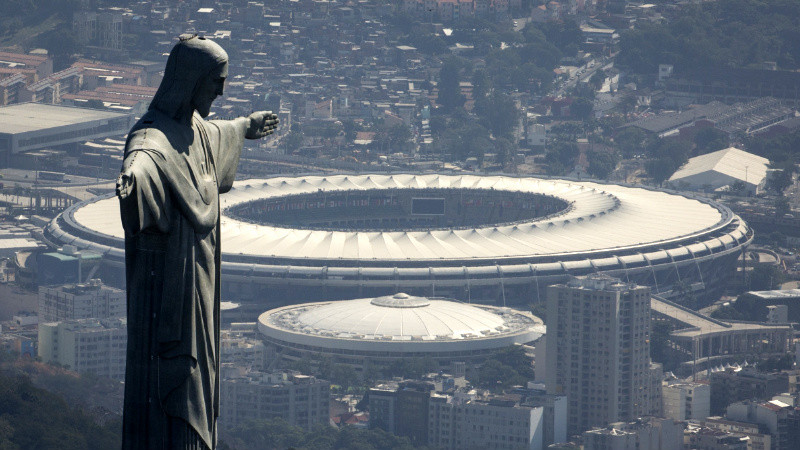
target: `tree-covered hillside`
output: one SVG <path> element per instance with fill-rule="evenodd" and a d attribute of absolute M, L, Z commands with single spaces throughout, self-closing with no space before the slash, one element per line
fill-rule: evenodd
<path fill-rule="evenodd" d="M 701 69 L 707 67 L 755 67 L 766 61 L 776 62 L 781 69 L 798 69 L 800 65 L 800 0 L 724 0 L 683 7 L 667 24 L 642 24 L 621 35 L 619 64 L 639 74 L 652 74 L 656 72 L 659 64 L 673 64 L 678 69 Z"/>
<path fill-rule="evenodd" d="M 81 411 L 66 403 L 62 398 L 34 386 L 27 377 L 0 374 L 0 450 L 43 450 L 47 449 L 72 450 L 104 450 L 120 447 L 119 422 L 112 422 L 102 427 L 96 424 L 92 418 Z"/>

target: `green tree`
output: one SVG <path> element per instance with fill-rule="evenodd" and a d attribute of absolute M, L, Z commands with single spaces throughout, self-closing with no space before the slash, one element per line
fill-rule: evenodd
<path fill-rule="evenodd" d="M 781 195 L 775 199 L 774 203 L 775 213 L 776 217 L 782 217 L 785 215 L 790 213 L 791 211 L 790 205 L 788 200 L 785 196 Z"/>
<path fill-rule="evenodd" d="M 583 40 L 583 35 L 576 21 L 572 19 L 567 19 L 559 22 L 551 21 L 539 25 L 529 24 L 532 26 L 536 26 L 540 27 L 548 42 L 553 44 L 566 55 L 570 56 L 574 56 L 577 52 Z"/>
<path fill-rule="evenodd" d="M 553 175 L 563 175 L 573 168 L 580 154 L 580 151 L 574 142 L 555 142 L 547 151 L 545 155 L 545 161 L 547 165 L 547 173 Z"/>
<path fill-rule="evenodd" d="M 600 179 L 608 179 L 609 175 L 615 170 L 618 163 L 618 158 L 616 154 L 603 151 L 590 151 L 586 153 L 589 164 L 588 171 L 593 177 Z"/>
<path fill-rule="evenodd" d="M 516 345 L 511 345 L 496 351 L 491 358 L 511 367 L 522 376 L 528 378 L 533 378 L 534 374 L 532 366 L 532 358 L 527 355 L 524 347 Z"/>
<path fill-rule="evenodd" d="M 746 190 L 747 186 L 743 181 L 738 180 L 731 184 L 728 191 L 731 195 L 736 196 L 741 196 L 746 195 Z"/>
<path fill-rule="evenodd" d="M 668 158 L 659 158 L 648 160 L 645 164 L 645 169 L 648 175 L 656 184 L 660 185 L 670 177 L 677 169 L 672 160 Z"/>
<path fill-rule="evenodd" d="M 784 192 L 787 188 L 793 184 L 793 177 L 791 169 L 782 169 L 772 174 L 768 179 L 766 183 L 767 187 L 782 196 Z"/>
<path fill-rule="evenodd" d="M 284 449 L 301 447 L 303 445 L 304 435 L 302 428 L 290 425 L 286 420 L 280 417 L 269 419 L 249 420 L 242 423 L 230 431 L 230 441 L 238 448 L 263 449 Z"/>
<path fill-rule="evenodd" d="M 292 131 L 287 135 L 283 138 L 282 143 L 287 153 L 291 153 L 296 151 L 300 149 L 302 145 L 303 141 L 303 133 L 297 133 Z"/>
<path fill-rule="evenodd" d="M 592 117 L 593 105 L 591 101 L 584 98 L 576 98 L 570 106 L 570 114 L 577 119 L 584 121 L 588 120 Z"/>
<path fill-rule="evenodd" d="M 342 123 L 346 141 L 349 142 L 353 142 L 355 139 L 359 130 L 359 128 L 355 121 L 351 119 L 347 119 Z"/>
<path fill-rule="evenodd" d="M 520 113 L 514 101 L 510 96 L 497 92 L 493 92 L 489 97 L 476 103 L 476 111 L 483 121 L 495 137 L 501 137 L 513 139 L 513 133 L 518 123 Z"/>
<path fill-rule="evenodd" d="M 589 82 L 595 90 L 600 90 L 602 87 L 604 82 L 607 77 L 607 75 L 604 70 L 601 69 L 594 72 L 592 76 L 590 77 Z"/>
<path fill-rule="evenodd" d="M 484 69 L 478 69 L 473 72 L 472 82 L 473 86 L 473 98 L 477 101 L 480 99 L 484 99 L 492 89 L 491 80 L 487 73 Z"/>
<path fill-rule="evenodd" d="M 330 378 L 331 383 L 341 386 L 346 393 L 350 387 L 357 385 L 359 378 L 358 374 L 352 366 L 348 364 L 335 364 L 332 368 Z"/>
<path fill-rule="evenodd" d="M 460 91 L 460 73 L 461 65 L 458 59 L 450 57 L 444 60 L 439 76 L 438 88 L 439 90 L 437 102 L 447 111 L 462 107 L 465 101 L 464 97 Z"/>
<path fill-rule="evenodd" d="M 508 139 L 504 138 L 497 138 L 494 142 L 495 151 L 497 155 L 497 159 L 499 164 L 504 166 L 511 162 L 518 149 L 517 145 Z"/>
<path fill-rule="evenodd" d="M 620 50 L 617 61 L 620 66 L 639 74 L 656 74 L 658 64 L 673 64 L 677 70 L 685 69 L 690 70 L 719 69 L 731 67 L 756 67 L 764 61 L 776 61 L 781 68 L 792 69 L 797 68 L 800 61 L 800 28 L 797 23 L 785 18 L 800 16 L 800 4 L 795 1 L 782 1 L 735 0 L 727 2 L 708 2 L 681 8 L 668 22 L 657 24 L 637 24 L 636 28 L 621 33 Z"/>
<path fill-rule="evenodd" d="M 0 448 L 17 449 L 43 449 L 54 448 L 70 450 L 78 450 L 82 449 L 97 450 L 121 447 L 121 440 L 119 422 L 111 422 L 105 427 L 101 427 L 82 411 L 72 407 L 59 397 L 34 386 L 27 377 L 14 377 L 0 374 Z"/>
<path fill-rule="evenodd" d="M 497 351 L 484 361 L 477 371 L 469 373 L 469 381 L 476 386 L 497 392 L 501 392 L 517 385 L 524 385 L 535 377 L 532 367 L 532 360 L 521 346 L 510 346 Z"/>
<path fill-rule="evenodd" d="M 712 127 L 708 127 L 702 129 L 695 134 L 693 141 L 695 145 L 695 154 L 700 155 L 724 149 L 729 147 L 729 141 L 728 134 L 718 129 Z"/>
<path fill-rule="evenodd" d="M 688 160 L 689 152 L 689 148 L 681 141 L 673 139 L 658 139 L 651 142 L 647 149 L 652 159 L 646 163 L 645 168 L 648 174 L 656 183 L 660 184 L 667 179 Z"/>
<path fill-rule="evenodd" d="M 388 127 L 380 127 L 374 139 L 376 145 L 382 151 L 390 153 L 399 152 L 405 152 L 410 150 L 412 145 L 412 137 L 410 129 L 404 124 L 398 124 Z"/>
<path fill-rule="evenodd" d="M 541 319 L 546 325 L 547 321 L 547 309 L 546 305 L 543 301 L 542 303 L 534 303 L 528 304 L 532 314 Z"/>
<path fill-rule="evenodd" d="M 476 386 L 497 392 L 501 392 L 515 385 L 524 385 L 528 381 L 524 378 L 515 370 L 511 367 L 500 362 L 494 359 L 489 359 L 482 364 L 478 371 L 478 378 L 473 382 Z"/>
<path fill-rule="evenodd" d="M 671 346 L 669 342 L 672 327 L 667 321 L 653 321 L 651 326 L 650 345 L 650 354 L 652 361 L 663 364 L 665 371 L 670 371 L 676 369 L 680 362 Z"/>
<path fill-rule="evenodd" d="M 787 236 L 782 233 L 778 231 L 776 231 L 769 234 L 768 237 L 769 241 L 774 245 L 781 247 L 787 245 Z"/>
<path fill-rule="evenodd" d="M 748 285 L 750 290 L 769 290 L 778 289 L 785 279 L 785 276 L 778 266 L 766 265 L 759 265 L 749 272 L 748 277 Z"/>

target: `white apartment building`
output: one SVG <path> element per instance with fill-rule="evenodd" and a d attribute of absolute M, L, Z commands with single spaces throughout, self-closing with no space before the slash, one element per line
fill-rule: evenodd
<path fill-rule="evenodd" d="M 432 447 L 450 450 L 462 450 L 519 449 L 540 450 L 544 448 L 543 440 L 544 434 L 544 407 L 520 404 L 513 399 L 494 398 L 487 401 L 473 400 L 460 402 L 451 396 L 434 394 L 429 402 L 428 442 Z"/>
<path fill-rule="evenodd" d="M 652 392 L 651 363 L 649 355 L 650 305 L 650 288 L 624 283 L 617 279 L 602 275 L 591 275 L 581 278 L 575 278 L 565 285 L 549 286 L 547 292 L 548 345 L 545 356 L 547 393 L 568 396 L 568 431 L 575 433 L 596 427 L 603 427 L 612 422 L 633 420 L 641 416 L 657 413 Z"/>
<path fill-rule="evenodd" d="M 271 360 L 267 349 L 262 340 L 256 338 L 253 332 L 245 332 L 230 329 L 221 331 L 221 363 L 231 363 L 237 366 L 250 368 L 256 370 L 262 370 L 267 368 L 268 364 Z"/>
<path fill-rule="evenodd" d="M 39 355 L 45 362 L 56 363 L 80 373 L 90 373 L 100 376 L 120 380 L 124 380 L 125 372 L 127 333 L 127 322 L 125 318 L 113 318 L 109 319 L 85 319 L 63 322 L 39 323 L 38 340 Z"/>
<path fill-rule="evenodd" d="M 45 286 L 39 287 L 38 302 L 39 323 L 44 322 L 70 321 L 80 319 L 126 317 L 126 296 L 124 290 L 103 285 L 100 280 L 94 279 L 88 283 L 50 287 Z"/>
<path fill-rule="evenodd" d="M 677 420 L 700 420 L 704 419 L 710 415 L 710 385 L 701 383 L 687 382 L 665 382 L 662 386 L 663 402 L 663 415 L 665 417 Z"/>
<path fill-rule="evenodd" d="M 249 419 L 264 419 L 278 417 L 285 419 L 289 424 L 301 427 L 307 431 L 311 430 L 316 424 L 329 424 L 329 410 L 330 382 L 309 376 L 284 372 L 269 373 L 253 371 L 234 376 L 225 376 L 222 382 L 220 402 L 221 406 L 220 419 L 222 427 L 229 429 Z"/>

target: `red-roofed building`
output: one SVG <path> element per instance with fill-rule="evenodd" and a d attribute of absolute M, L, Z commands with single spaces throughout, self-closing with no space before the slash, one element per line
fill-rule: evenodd
<path fill-rule="evenodd" d="M 132 65 L 112 64 L 100 61 L 95 61 L 82 59 L 73 64 L 73 67 L 81 68 L 83 72 L 85 87 L 92 89 L 96 87 L 113 84 L 146 85 L 146 74 L 144 68 Z"/>
<path fill-rule="evenodd" d="M 102 86 L 98 87 L 93 90 L 85 90 L 75 93 L 62 95 L 62 99 L 65 104 L 70 104 L 76 106 L 85 106 L 92 100 L 96 100 L 102 102 L 105 107 L 112 109 L 122 109 L 129 110 L 137 115 L 141 115 L 146 111 L 149 104 L 156 92 L 157 88 L 145 86 L 138 86 L 119 84 L 115 84 L 108 86 Z"/>
<path fill-rule="evenodd" d="M 5 73 L 12 74 L 17 73 L 21 70 L 25 72 L 34 74 L 33 83 L 52 74 L 53 72 L 53 60 L 46 55 L 30 54 L 7 52 L 0 52 L 0 68 L 12 69 Z"/>
<path fill-rule="evenodd" d="M 360 428 L 367 428 L 369 423 L 369 414 L 365 412 L 358 412 L 356 413 L 350 412 L 343 414 L 339 416 L 332 417 L 332 421 L 335 425 L 340 427 L 344 425 L 352 426 Z"/>

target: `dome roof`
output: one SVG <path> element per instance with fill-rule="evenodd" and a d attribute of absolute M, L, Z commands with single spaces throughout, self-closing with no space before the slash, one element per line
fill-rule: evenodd
<path fill-rule="evenodd" d="M 265 312 L 259 318 L 259 331 L 267 337 L 282 342 L 317 347 L 360 350 L 371 352 L 390 351 L 412 352 L 417 351 L 466 351 L 497 348 L 512 344 L 532 342 L 545 333 L 545 327 L 541 320 L 528 312 L 502 307 L 468 304 L 436 298 L 417 297 L 400 293 L 388 296 L 285 306 Z"/>
<path fill-rule="evenodd" d="M 504 318 L 497 314 L 471 305 L 452 301 L 428 299 L 400 293 L 392 296 L 360 299 L 336 302 L 308 309 L 296 315 L 294 319 L 296 327 L 330 333 L 353 335 L 391 337 L 396 339 L 409 338 L 444 338 L 457 339 L 469 336 L 478 337 L 497 333 L 505 328 Z"/>

